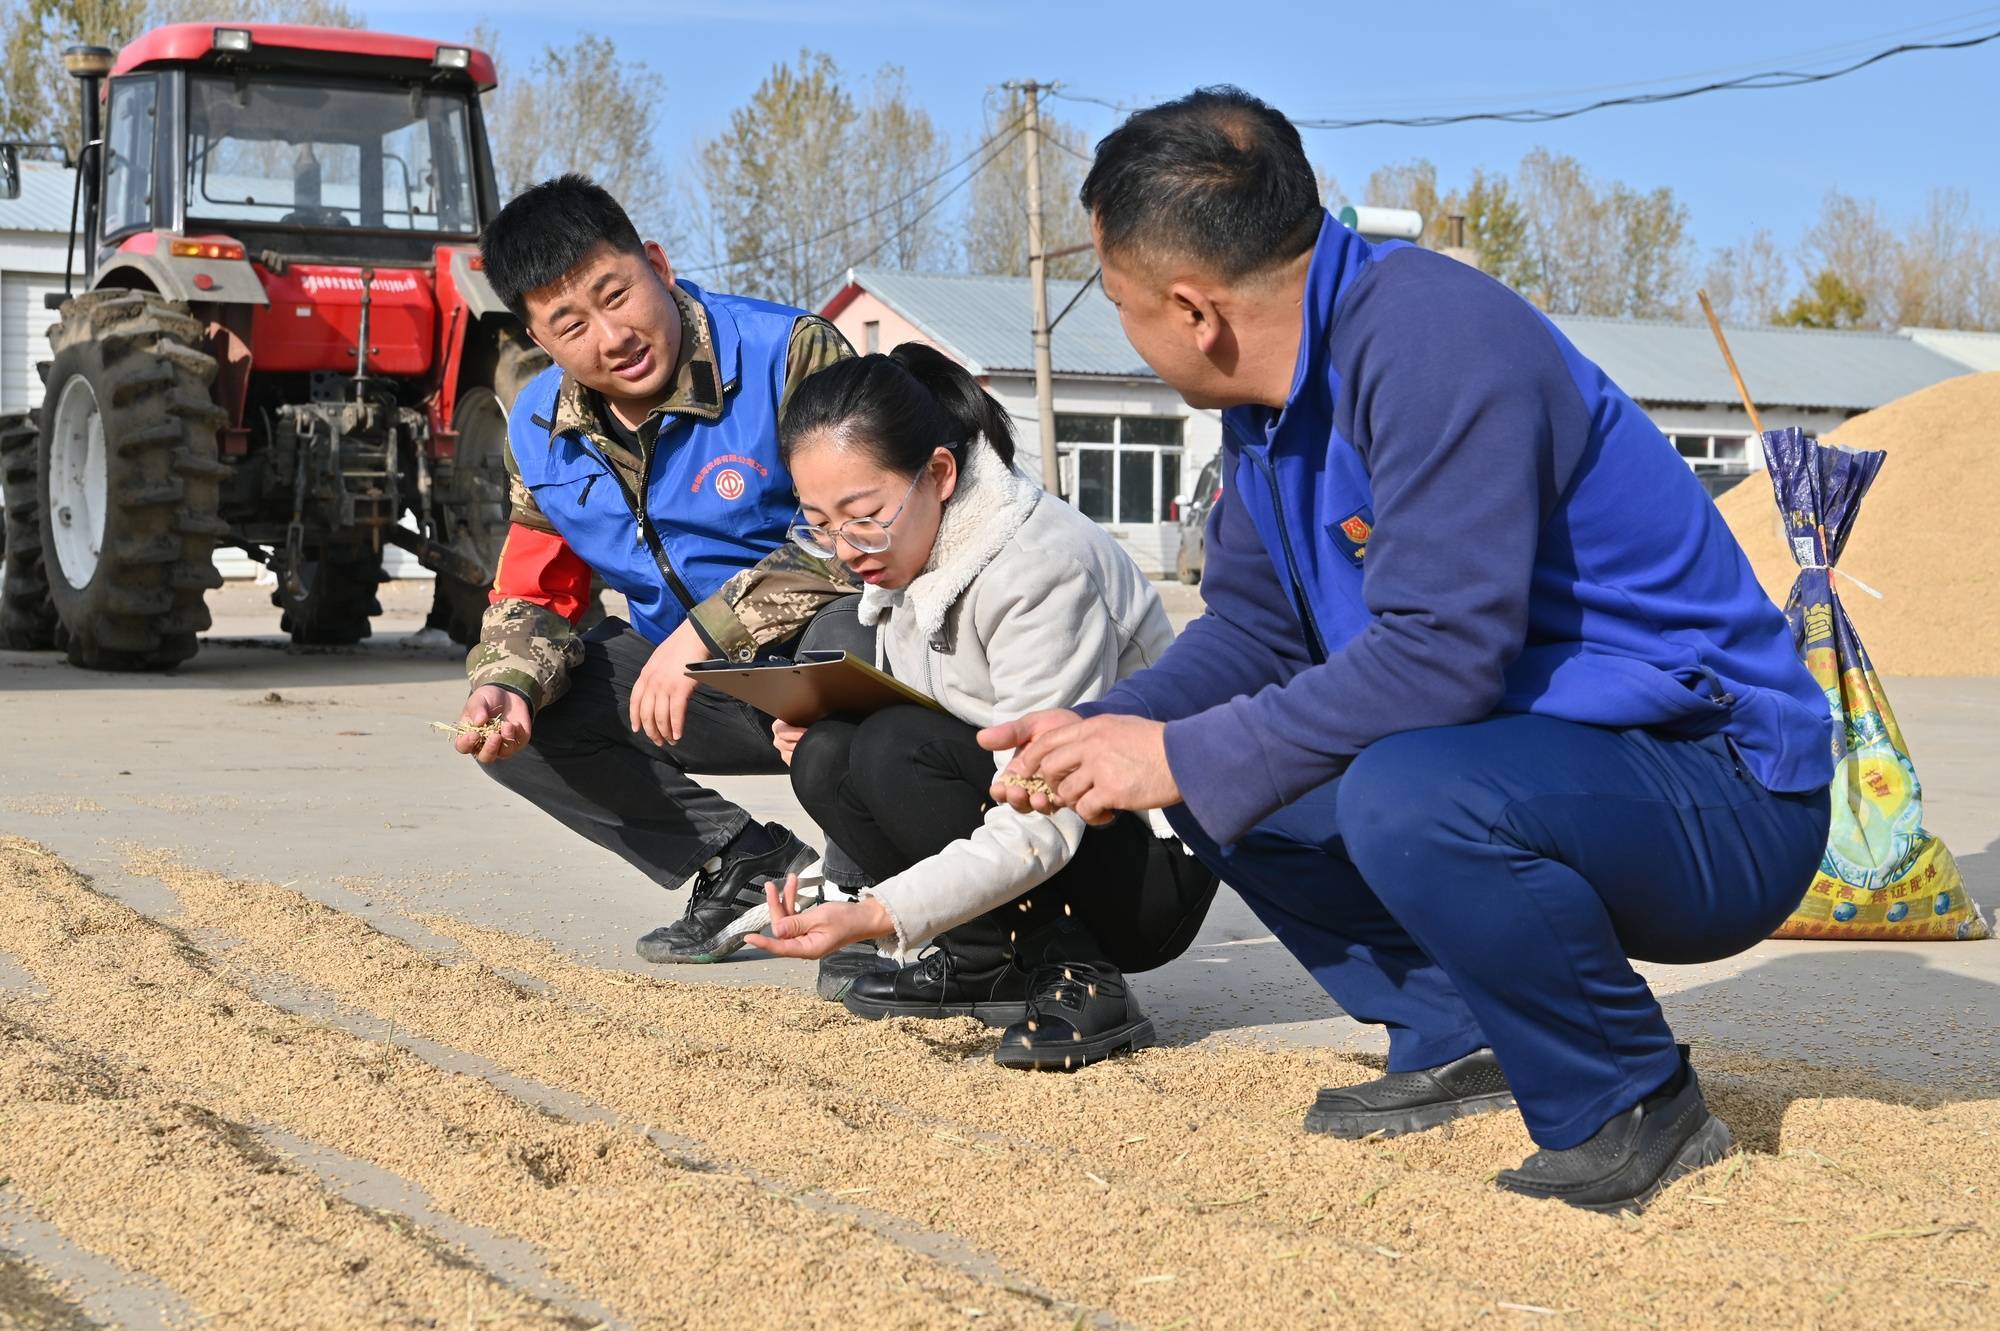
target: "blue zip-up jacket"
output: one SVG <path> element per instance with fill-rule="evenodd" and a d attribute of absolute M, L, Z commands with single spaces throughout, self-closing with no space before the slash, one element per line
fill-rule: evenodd
<path fill-rule="evenodd" d="M 1307 277 L 1297 371 L 1285 408 L 1239 407 L 1223 412 L 1226 491 L 1209 518 L 1203 591 L 1208 607 L 1156 666 L 1132 676 L 1084 713 L 1123 712 L 1165 721 L 1167 758 L 1190 811 L 1209 835 L 1229 844 L 1288 802 L 1333 778 L 1369 743 L 1400 731 L 1473 722 L 1497 712 L 1532 712 L 1600 726 L 1728 736 L 1747 771 L 1774 792 L 1814 791 L 1830 782 L 1836 742 L 1828 705 L 1795 653 L 1786 625 L 1694 474 L 1642 411 L 1528 302 L 1474 268 L 1401 242 L 1373 247 L 1330 217 L 1323 224 Z"/>
<path fill-rule="evenodd" d="M 594 443 L 577 431 L 555 431 L 555 405 L 563 373 L 553 366 L 522 389 L 510 414 L 510 444 L 517 467 L 542 514 L 591 569 L 628 599 L 632 626 L 652 642 L 663 642 L 687 617 L 687 612 L 784 543 L 797 502 L 793 483 L 777 452 L 777 412 L 784 393 L 792 332 L 803 311 L 746 297 L 707 292 L 682 279 L 678 287 L 704 308 L 713 342 L 724 410 L 714 419 L 670 414 L 658 427 L 642 494 L 631 495 Z"/>

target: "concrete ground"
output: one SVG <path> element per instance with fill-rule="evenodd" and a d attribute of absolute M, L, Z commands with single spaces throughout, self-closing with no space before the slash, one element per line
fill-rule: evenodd
<path fill-rule="evenodd" d="M 437 911 L 547 938 L 592 963 L 647 970 L 631 952 L 632 938 L 680 910 L 615 858 L 580 841 L 493 786 L 426 723 L 456 718 L 464 690 L 457 649 L 404 641 L 422 620 L 427 584 L 388 585 L 373 640 L 355 649 L 297 652 L 286 646 L 263 590 L 237 583 L 212 598 L 217 624 L 198 657 L 171 676 L 120 676 L 75 671 L 55 655 L 0 653 L 0 830 L 38 839 L 113 890 L 143 902 L 147 889 L 123 873 L 123 847 L 169 847 L 197 866 L 291 883 L 402 933 L 404 913 Z M 1737 958 L 1707 966 L 1646 968 L 1683 1038 L 1835 1066 L 1862 1066 L 1926 1084 L 1974 1093 L 2000 1093 L 2000 943 L 1860 944 L 1768 942 Z M 1236 898 L 1225 890 L 1188 954 L 1138 983 L 1166 1042 L 1248 1037 L 1367 1051 L 1382 1047 L 1378 1035 L 1345 1019 Z M 1889 688 L 1929 793 L 1929 825 L 1947 840 L 1989 916 L 2000 901 L 2000 678 L 1891 680 Z M 675 971 L 674 979 L 810 986 L 810 966 L 744 954 L 724 965 Z M 714 783 L 757 813 L 816 837 L 781 777 L 721 779 Z M 1166 587 L 1178 624 L 1199 610 L 1190 588 Z"/>

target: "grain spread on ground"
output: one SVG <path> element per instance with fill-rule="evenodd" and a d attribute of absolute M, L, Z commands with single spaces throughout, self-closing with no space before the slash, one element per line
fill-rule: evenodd
<path fill-rule="evenodd" d="M 1217 1042 L 1122 1057 L 1068 1076 L 1018 1074 L 990 1062 L 995 1033 L 963 1020 L 867 1022 L 795 991 L 659 981 L 581 964 L 543 943 L 441 917 L 417 918 L 453 950 L 430 952 L 284 886 L 235 879 L 135 851 L 129 868 L 170 888 L 179 913 L 155 920 L 110 897 L 33 842 L 0 837 L 0 947 L 34 983 L 0 992 L 0 1172 L 26 1204 L 77 1244 L 165 1284 L 211 1327 L 590 1326 L 596 1308 L 610 1326 L 1425 1328 L 1462 1325 L 1936 1327 L 1990 1326 L 2000 1205 L 2000 1105 L 1987 1090 L 1930 1092 L 1874 1077 L 1696 1049 L 1696 1063 L 1743 1150 L 1674 1185 L 1643 1218 L 1615 1220 L 1496 1192 L 1489 1178 L 1530 1149 L 1517 1117 L 1497 1114 L 1393 1142 L 1345 1143 L 1303 1134 L 1298 1121 L 1315 1088 L 1375 1076 L 1366 1061 Z M 538 1268 L 532 1277 L 463 1249 L 420 1219 L 343 1202 L 310 1167 L 266 1144 L 275 1135 L 325 1148 L 406 1179 L 436 1215 L 509 1241 Z"/>
<path fill-rule="evenodd" d="M 1824 434 L 1825 442 L 1886 451 L 1887 459 L 1861 506 L 1857 524 L 1837 567 L 1882 594 L 1880 600 L 1843 578 L 1836 583 L 1841 600 L 1881 675 L 2000 675 L 2000 371 L 1950 379 L 1852 419 Z M 1744 547 L 1764 589 L 1782 606 L 1799 571 L 1780 530 L 1769 478 L 1760 471 L 1722 495 L 1717 506 Z"/>

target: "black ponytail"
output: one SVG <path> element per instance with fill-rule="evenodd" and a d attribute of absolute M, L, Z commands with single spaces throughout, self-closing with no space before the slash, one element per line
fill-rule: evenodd
<path fill-rule="evenodd" d="M 1010 416 L 963 367 L 928 345 L 908 341 L 887 355 L 875 354 L 837 362 L 811 375 L 796 389 L 785 410 L 779 433 L 781 455 L 789 465 L 796 443 L 808 436 L 828 430 L 866 451 L 885 469 L 913 476 L 941 446 L 952 448 L 962 467 L 970 448 L 982 439 L 1010 466 L 1016 452 Z"/>

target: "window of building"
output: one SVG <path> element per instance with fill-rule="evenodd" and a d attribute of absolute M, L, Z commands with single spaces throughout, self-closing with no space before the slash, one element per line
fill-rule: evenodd
<path fill-rule="evenodd" d="M 1115 524 L 1145 524 L 1171 521 L 1172 503 L 1180 488 L 1184 427 L 1184 417 L 1061 413 L 1056 416 L 1056 432 L 1066 483 L 1066 491 L 1079 510 L 1096 521 Z"/>
<path fill-rule="evenodd" d="M 1696 472 L 1745 471 L 1750 469 L 1750 436 L 1745 432 L 1717 432 L 1673 431 L 1668 436 L 1679 452 Z"/>
<path fill-rule="evenodd" d="M 864 326 L 864 354 L 878 354 L 881 349 L 881 326 L 880 321 L 865 321 Z"/>

